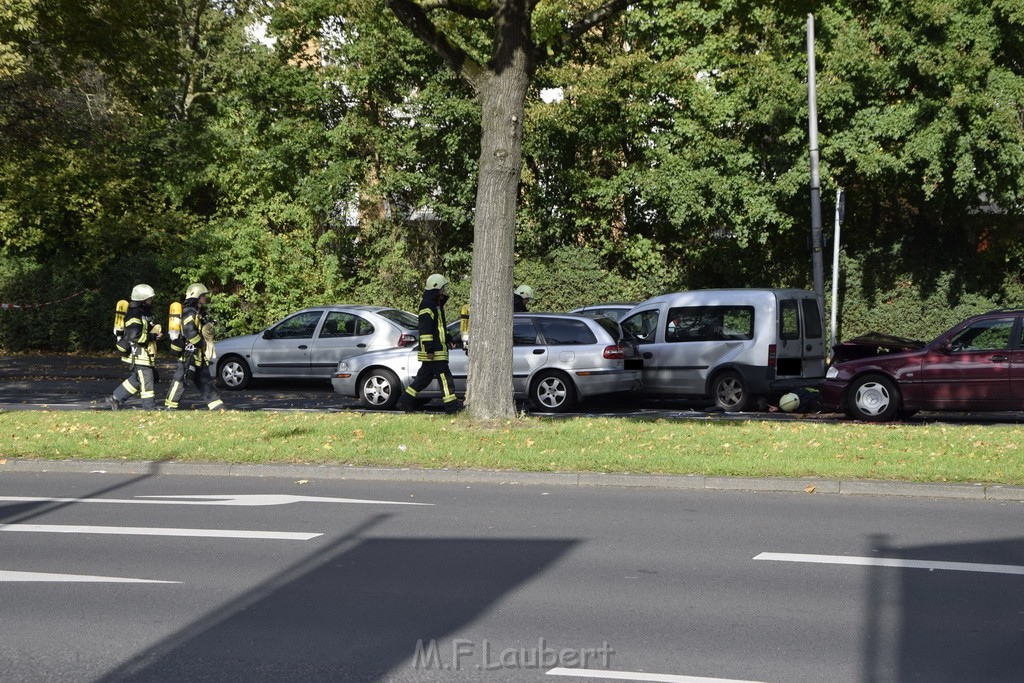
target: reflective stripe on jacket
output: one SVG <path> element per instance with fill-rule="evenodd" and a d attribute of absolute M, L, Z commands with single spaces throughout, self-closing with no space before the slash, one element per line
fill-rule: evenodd
<path fill-rule="evenodd" d="M 443 306 L 438 304 L 438 290 L 426 290 L 420 306 L 419 315 L 419 348 L 417 357 L 421 362 L 430 360 L 439 361 L 448 361 L 448 348 L 445 328 L 446 324 Z M 433 359 L 428 358 L 428 353 L 433 353 Z"/>

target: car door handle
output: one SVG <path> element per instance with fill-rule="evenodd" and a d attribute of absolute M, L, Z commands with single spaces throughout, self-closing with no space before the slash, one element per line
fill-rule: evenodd
<path fill-rule="evenodd" d="M 541 348 L 539 349 L 534 349 L 533 352 L 534 355 L 539 355 L 544 354 L 546 350 Z"/>
<path fill-rule="evenodd" d="M 296 348 L 304 350 L 308 348 L 308 346 L 306 345 L 300 345 Z"/>
<path fill-rule="evenodd" d="M 366 348 L 366 344 L 364 343 L 359 343 L 361 344 L 357 344 L 357 348 Z"/>
<path fill-rule="evenodd" d="M 644 359 L 649 359 L 653 358 L 653 353 L 649 352 L 646 352 L 642 354 Z"/>
<path fill-rule="evenodd" d="M 811 345 L 807 345 L 805 348 L 805 350 L 809 352 L 812 351 L 812 347 Z"/>
<path fill-rule="evenodd" d="M 997 355 L 990 358 L 990 361 L 994 363 L 999 363 L 1008 361 L 1008 357 L 1001 355 Z"/>

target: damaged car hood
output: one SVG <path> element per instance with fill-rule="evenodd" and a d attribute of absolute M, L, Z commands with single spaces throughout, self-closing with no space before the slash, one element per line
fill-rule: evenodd
<path fill-rule="evenodd" d="M 874 332 L 868 333 L 833 346 L 831 362 L 834 364 L 846 361 L 918 349 L 926 347 L 926 342 Z"/>

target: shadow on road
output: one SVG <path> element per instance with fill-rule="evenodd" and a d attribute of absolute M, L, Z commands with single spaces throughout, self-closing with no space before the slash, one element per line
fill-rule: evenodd
<path fill-rule="evenodd" d="M 931 683 L 961 683 L 965 681 L 1024 681 L 1024 575 L 938 570 L 871 567 L 868 571 L 867 617 L 862 636 L 863 683 L 878 683 L 893 681 L 927 681 Z M 1024 538 L 1001 541 L 896 548 L 885 536 L 874 536 L 870 541 L 866 556 L 932 561 L 954 558 L 959 562 L 1019 566 L 1024 566 Z"/>
<path fill-rule="evenodd" d="M 449 635 L 476 619 L 504 596 L 554 563 L 576 543 L 571 540 L 499 540 L 483 538 L 367 538 L 362 535 L 388 517 L 382 514 L 236 601 L 213 610 L 202 619 L 98 679 L 107 683 L 126 681 L 342 681 L 373 681 L 400 667 L 412 667 L 417 646 Z"/>

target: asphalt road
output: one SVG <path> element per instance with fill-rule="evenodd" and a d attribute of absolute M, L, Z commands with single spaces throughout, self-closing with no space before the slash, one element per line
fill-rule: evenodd
<path fill-rule="evenodd" d="M 0 665 L 4 681 L 536 681 L 653 680 L 942 682 L 1024 680 L 1024 550 L 1020 503 L 762 493 L 239 477 L 2 472 L 0 476 Z"/>
<path fill-rule="evenodd" d="M 124 379 L 126 366 L 115 356 L 94 357 L 51 355 L 17 355 L 0 357 L 0 410 L 46 409 L 51 410 L 108 410 L 103 400 Z M 776 412 L 724 413 L 708 409 L 707 401 L 676 399 L 647 399 L 627 395 L 605 397 L 585 403 L 578 412 L 564 415 L 641 416 L 653 418 L 696 420 L 797 420 L 836 421 L 846 419 L 842 415 L 827 413 L 788 413 Z M 252 387 L 240 392 L 219 389 L 227 408 L 234 410 L 286 410 L 319 411 L 364 410 L 357 399 L 336 395 L 328 381 L 256 381 Z M 999 423 L 1024 424 L 1024 411 L 997 413 L 919 413 L 904 422 L 911 424 L 928 424 L 937 422 L 982 424 Z M 174 369 L 169 363 L 158 367 L 163 380 L 157 387 L 158 404 L 168 389 Z M 181 402 L 181 409 L 205 409 L 194 389 L 189 388 Z M 433 401 L 426 410 L 439 412 L 441 408 L 438 401 Z M 131 400 L 126 407 L 137 406 L 137 401 Z M 520 405 L 521 409 L 529 411 L 528 405 Z"/>
<path fill-rule="evenodd" d="M 0 357 L 0 409 L 107 410 L 104 398 L 126 377 L 126 366 L 116 357 L 93 357 L 45 355 Z M 336 394 L 328 380 L 267 380 L 255 382 L 244 391 L 219 390 L 226 407 L 235 410 L 297 410 L 310 411 L 365 410 L 357 399 Z M 706 410 L 708 401 L 678 400 L 646 400 L 633 396 L 613 396 L 587 402 L 576 414 L 681 416 L 693 419 L 717 419 L 724 416 L 719 412 Z M 173 374 L 173 365 L 163 364 L 158 368 L 162 379 L 157 388 L 158 403 L 162 400 Z M 206 409 L 190 386 L 181 402 L 181 409 Z M 767 413 L 747 413 L 728 416 L 733 419 L 767 418 L 796 419 L 795 415 Z M 426 407 L 427 411 L 441 411 L 440 402 L 435 400 Z M 813 419 L 836 419 L 835 415 L 814 415 Z M 130 400 L 125 407 L 138 406 L 138 400 Z M 523 404 L 518 408 L 529 411 L 529 405 Z"/>

